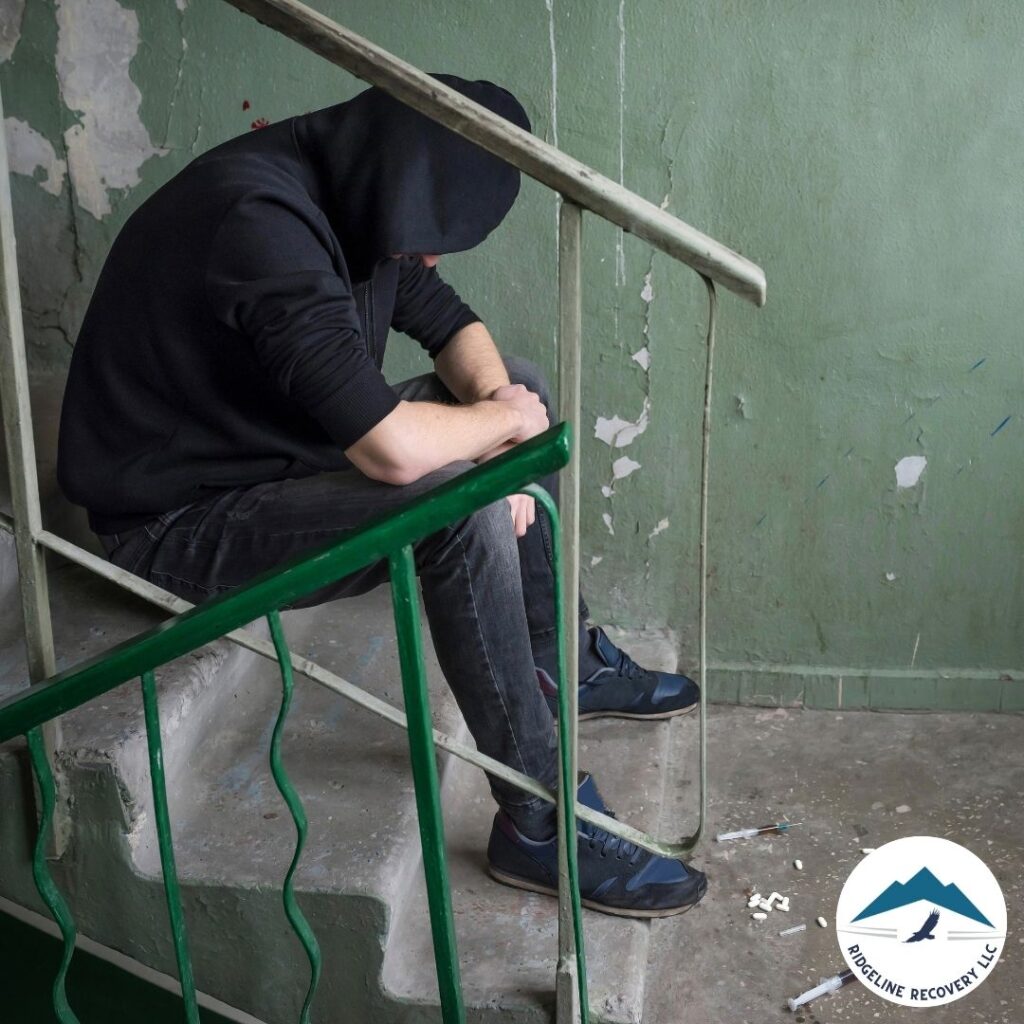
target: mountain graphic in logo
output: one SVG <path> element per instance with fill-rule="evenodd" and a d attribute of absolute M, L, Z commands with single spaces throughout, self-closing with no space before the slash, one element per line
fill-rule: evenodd
<path fill-rule="evenodd" d="M 944 885 L 925 866 L 906 883 L 894 882 L 851 920 L 854 922 L 915 903 L 920 900 L 927 900 L 936 906 L 950 910 L 990 927 L 995 927 L 955 884 Z"/>

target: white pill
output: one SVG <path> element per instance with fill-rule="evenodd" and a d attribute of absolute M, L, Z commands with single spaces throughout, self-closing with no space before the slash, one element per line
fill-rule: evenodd
<path fill-rule="evenodd" d="M 751 915 L 753 920 L 759 921 L 763 921 L 767 919 L 767 914 L 762 912 L 756 912 Z"/>
<path fill-rule="evenodd" d="M 823 917 L 817 917 L 816 922 L 820 928 L 827 928 L 828 924 L 827 920 Z"/>
<path fill-rule="evenodd" d="M 774 908 L 771 902 L 767 900 L 762 899 L 757 906 L 763 911 L 769 912 Z"/>
<path fill-rule="evenodd" d="M 875 848 L 861 848 L 861 852 L 864 856 L 875 852 Z"/>
<path fill-rule="evenodd" d="M 801 860 L 797 859 L 793 863 L 794 868 L 797 870 L 803 870 L 803 864 Z"/>
<path fill-rule="evenodd" d="M 775 908 L 777 910 L 788 913 L 790 909 L 789 899 L 787 898 L 777 904 Z"/>
<path fill-rule="evenodd" d="M 748 899 L 748 907 L 752 908 L 758 905 L 762 898 L 761 894 L 755 893 Z"/>

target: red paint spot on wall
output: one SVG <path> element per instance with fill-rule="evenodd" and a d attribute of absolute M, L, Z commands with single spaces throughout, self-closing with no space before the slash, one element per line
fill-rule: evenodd
<path fill-rule="evenodd" d="M 267 119 L 262 117 L 255 120 L 251 123 L 251 129 L 255 130 L 264 128 L 270 125 L 271 122 Z"/>
<path fill-rule="evenodd" d="M 245 111 L 249 110 L 251 105 L 249 100 L 245 99 L 242 104 L 242 110 Z"/>

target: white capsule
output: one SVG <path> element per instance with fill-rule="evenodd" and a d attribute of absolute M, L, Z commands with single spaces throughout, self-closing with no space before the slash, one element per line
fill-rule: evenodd
<path fill-rule="evenodd" d="M 767 919 L 767 914 L 762 912 L 756 912 L 751 915 L 753 920 L 758 921 L 763 921 Z"/>
<path fill-rule="evenodd" d="M 762 899 L 761 893 L 755 893 L 749 898 L 747 906 L 750 908 L 756 907 Z"/>
<path fill-rule="evenodd" d="M 867 855 L 875 852 L 875 848 L 861 848 L 862 855 Z"/>
<path fill-rule="evenodd" d="M 827 928 L 828 924 L 827 920 L 823 917 L 817 917 L 816 922 L 820 928 Z"/>
<path fill-rule="evenodd" d="M 759 902 L 758 906 L 760 910 L 768 912 L 772 911 L 773 907 L 772 903 L 767 900 L 763 899 Z"/>
<path fill-rule="evenodd" d="M 776 905 L 775 909 L 787 913 L 790 911 L 790 907 L 789 898 L 787 897 Z"/>
<path fill-rule="evenodd" d="M 793 861 L 793 865 L 796 870 L 803 870 L 803 864 L 801 860 L 797 859 Z"/>
<path fill-rule="evenodd" d="M 773 904 L 777 901 L 781 901 L 782 897 L 780 893 L 773 891 L 768 898 L 769 904 Z"/>

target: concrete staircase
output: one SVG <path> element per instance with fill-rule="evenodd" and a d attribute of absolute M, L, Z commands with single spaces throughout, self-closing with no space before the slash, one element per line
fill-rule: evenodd
<path fill-rule="evenodd" d="M 270 733 L 281 695 L 276 665 L 221 641 L 165 668 L 158 676 L 171 814 L 196 974 L 200 988 L 271 1023 L 296 1020 L 309 969 L 281 909 L 279 889 L 294 847 L 294 829 L 266 765 Z M 313 1015 L 316 1021 L 422 1022 L 440 1020 L 412 787 L 403 732 L 300 676 L 285 742 L 285 764 L 305 803 L 311 834 L 297 878 L 300 899 L 321 943 L 325 969 Z M 62 753 L 73 820 L 72 845 L 54 870 L 84 933 L 159 970 L 175 974 L 160 880 L 139 688 L 130 684 L 65 717 Z M 442 753 L 439 762 L 465 998 L 473 1021 L 539 1022 L 551 1019 L 556 948 L 556 902 L 499 886 L 484 873 L 484 854 L 493 808 L 482 773 Z M 383 589 L 365 597 L 284 616 L 290 646 L 392 703 L 401 704 L 401 688 L 388 591 Z M 656 828 L 663 804 L 670 739 L 695 742 L 695 722 L 646 725 L 608 720 L 581 725 L 581 765 L 593 769 L 607 801 L 633 823 Z M 113 645 L 160 619 L 160 613 L 78 568 L 67 566 L 52 573 L 54 617 L 62 667 Z M 592 1005 L 598 1020 L 635 1023 L 642 1018 L 650 925 L 585 912 Z M 0 745 L 0 894 L 38 910 L 29 872 L 30 787 L 21 743 Z M 0 695 L 21 686 L 25 677 L 16 595 L 8 590 L 0 633 Z M 427 646 L 435 725 L 465 738 L 465 726 Z M 653 634 L 625 639 L 637 660 L 666 667 L 675 662 L 671 637 Z"/>

